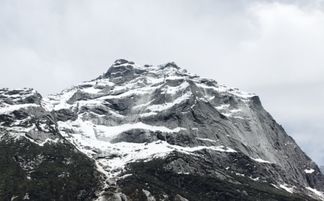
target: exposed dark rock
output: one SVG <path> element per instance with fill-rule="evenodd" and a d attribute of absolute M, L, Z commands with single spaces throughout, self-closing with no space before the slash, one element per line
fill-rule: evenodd
<path fill-rule="evenodd" d="M 77 119 L 77 114 L 70 110 L 66 109 L 61 109 L 59 110 L 54 112 L 54 116 L 56 117 L 57 121 L 66 121 L 71 120 L 73 121 Z"/>

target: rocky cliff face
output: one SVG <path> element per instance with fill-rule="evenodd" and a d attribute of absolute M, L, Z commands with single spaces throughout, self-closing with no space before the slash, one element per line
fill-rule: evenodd
<path fill-rule="evenodd" d="M 56 195 L 56 191 L 49 194 L 57 200 L 192 200 L 301 200 L 324 199 L 324 178 L 318 167 L 298 146 L 295 142 L 262 106 L 260 99 L 256 95 L 242 92 L 219 84 L 213 80 L 204 79 L 186 72 L 173 63 L 156 66 L 145 65 L 141 66 L 125 60 L 117 60 L 106 73 L 94 80 L 82 83 L 58 94 L 43 98 L 34 90 L 9 90 L 5 89 L 0 91 L 0 109 L 1 143 L 10 144 L 12 151 L 5 147 L 1 150 L 1 155 L 21 172 L 21 176 L 26 182 L 39 183 L 40 178 L 33 176 L 35 172 L 53 167 L 54 172 L 46 172 L 50 177 L 63 178 L 52 181 L 74 189 L 75 195 Z M 14 189 L 2 189 L 10 181 L 4 180 L 0 186 L 0 196 L 6 196 L 4 200 L 21 200 L 27 197 L 32 200 L 40 200 L 37 187 Z M 14 177 L 17 173 L 4 173 L 1 177 Z M 68 189 L 60 186 L 59 190 L 64 192 Z M 29 149 L 36 150 L 30 157 Z M 4 171 L 10 168 L 6 165 Z M 54 158 L 52 152 L 56 153 Z"/>

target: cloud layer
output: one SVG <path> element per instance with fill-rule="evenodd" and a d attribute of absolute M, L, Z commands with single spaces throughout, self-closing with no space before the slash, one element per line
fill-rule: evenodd
<path fill-rule="evenodd" d="M 308 1 L 304 0 L 268 1 L 244 0 L 234 1 L 212 0 L 169 0 L 157 1 L 141 0 L 137 1 L 125 0 L 94 1 L 80 0 L 65 1 L 61 0 L 34 0 L 30 1 L 2 0 L 0 6 L 0 87 L 32 87 L 45 94 L 54 93 L 81 81 L 91 79 L 106 71 L 111 63 L 118 58 L 126 58 L 141 63 L 159 64 L 174 61 L 191 72 L 214 79 L 222 83 L 259 94 L 265 107 L 277 119 L 316 162 L 324 164 L 324 126 L 324 108 L 322 104 L 324 97 L 324 58 L 322 54 L 324 50 L 324 4 L 321 0 Z"/>

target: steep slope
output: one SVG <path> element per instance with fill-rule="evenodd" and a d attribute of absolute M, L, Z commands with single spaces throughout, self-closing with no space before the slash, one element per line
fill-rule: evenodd
<path fill-rule="evenodd" d="M 84 190 L 95 199 L 100 200 L 302 200 L 323 199 L 324 178 L 316 164 L 308 157 L 303 152 L 293 140 L 262 106 L 260 100 L 257 96 L 221 85 L 214 81 L 190 74 L 173 63 L 156 66 L 147 65 L 141 66 L 127 60 L 117 60 L 106 73 L 96 79 L 79 84 L 56 95 L 52 95 L 43 99 L 37 94 L 36 103 L 27 103 L 22 107 L 19 102 L 3 103 L 0 110 L 1 128 L 13 137 L 20 136 L 20 139 L 26 139 L 40 147 L 62 145 L 75 147 L 90 164 L 77 164 L 86 165 L 96 181 L 91 183 L 97 190 L 97 199 L 94 190 Z M 41 123 L 25 123 L 30 116 L 37 116 Z M 14 95 L 3 95 L 2 99 L 16 100 Z M 100 181 L 105 181 L 104 187 L 100 187 Z M 102 172 L 103 180 L 96 172 Z M 15 114 L 22 113 L 27 111 L 27 115 Z M 24 123 L 23 127 L 15 125 Z M 1 94 L 13 93 L 6 91 Z"/>
<path fill-rule="evenodd" d="M 29 89 L 12 90 L 2 89 L 0 91 L 0 200 L 7 201 L 31 200 L 35 201 L 54 200 L 92 200 L 95 196 L 96 190 L 101 187 L 101 177 L 95 166 L 93 161 L 80 152 L 71 144 L 61 137 L 57 129 L 56 122 L 52 114 L 42 107 L 42 97 L 35 90 Z"/>

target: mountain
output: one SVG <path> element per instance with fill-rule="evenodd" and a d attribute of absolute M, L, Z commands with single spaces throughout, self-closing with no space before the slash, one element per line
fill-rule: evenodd
<path fill-rule="evenodd" d="M 138 65 L 133 62 L 121 59 L 116 61 L 104 74 L 93 80 L 84 82 L 54 95 L 43 97 L 33 89 L 0 89 L 0 200 L 78 200 L 153 201 L 157 200 L 174 201 L 243 200 L 324 200 L 324 177 L 319 168 L 299 147 L 294 141 L 263 107 L 258 96 L 219 84 L 215 80 L 206 79 L 191 74 L 172 63 L 155 66 L 149 65 Z"/>

